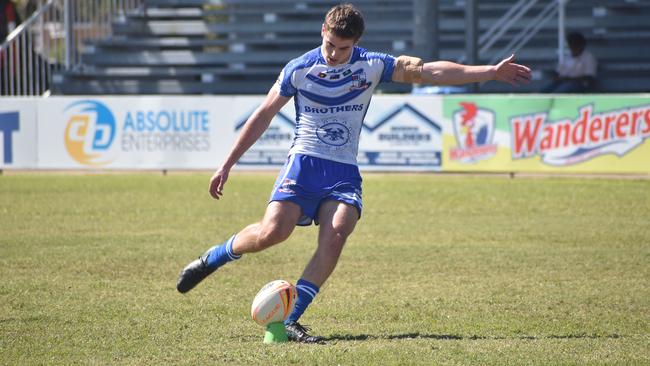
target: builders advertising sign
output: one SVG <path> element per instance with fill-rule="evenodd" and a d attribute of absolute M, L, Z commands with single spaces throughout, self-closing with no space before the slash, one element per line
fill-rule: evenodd
<path fill-rule="evenodd" d="M 362 170 L 426 171 L 440 171 L 442 164 L 442 132 L 441 97 L 412 96 L 404 97 L 376 96 L 372 101 L 362 127 L 357 161 Z"/>
<path fill-rule="evenodd" d="M 283 166 L 287 159 L 287 155 L 293 141 L 295 126 L 295 111 L 294 104 L 290 102 L 285 105 L 273 118 L 268 127 L 259 138 L 244 154 L 239 160 L 237 164 L 237 168 L 244 169 L 250 168 L 255 169 L 272 169 L 276 170 Z M 228 123 L 234 135 L 238 136 L 242 131 L 249 118 L 261 103 L 264 100 L 258 96 L 239 96 L 231 102 L 234 111 L 234 117 L 230 119 Z M 231 146 L 236 142 L 233 138 Z"/>
<path fill-rule="evenodd" d="M 578 172 L 627 173 L 650 173 L 650 97 L 599 95 L 565 96 L 547 98 L 538 96 L 453 96 L 444 98 L 445 134 L 444 139 L 443 170 L 452 171 Z"/>
<path fill-rule="evenodd" d="M 370 105 L 361 128 L 357 160 L 361 170 L 402 171 L 440 171 L 442 163 L 442 127 L 441 123 L 442 99 L 437 96 L 375 96 Z M 238 168 L 280 168 L 286 161 L 287 154 L 293 142 L 296 116 L 294 103 L 287 103 L 273 119 L 269 127 L 256 142 L 242 157 L 237 164 Z M 231 122 L 234 134 L 239 134 L 248 118 L 262 101 L 260 97 L 238 97 L 230 103 L 230 107 L 240 112 Z M 330 130 L 324 128 L 317 132 L 322 140 L 327 138 L 329 133 L 337 132 L 336 127 Z M 328 144 L 343 142 L 344 138 L 340 138 Z M 328 108 L 324 108 L 324 113 L 328 113 Z M 338 136 L 332 134 L 330 138 Z"/>

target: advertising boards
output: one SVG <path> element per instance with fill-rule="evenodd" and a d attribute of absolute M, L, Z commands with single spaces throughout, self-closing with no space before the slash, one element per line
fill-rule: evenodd
<path fill-rule="evenodd" d="M 526 95 L 378 95 L 373 98 L 360 131 L 358 162 L 361 170 L 398 171 L 500 172 L 636 173 L 650 173 L 650 96 L 641 94 L 627 95 Z M 224 161 L 249 117 L 262 102 L 264 96 L 115 96 L 111 97 L 66 97 L 1 99 L 0 107 L 0 169 L 215 169 Z M 293 141 L 296 119 L 295 104 L 290 102 L 272 120 L 269 127 L 237 164 L 236 169 L 276 169 L 283 165 Z M 345 132 L 333 127 L 318 132 L 332 144 L 345 140 Z M 358 106 L 330 106 L 322 113 L 329 113 L 329 108 L 354 108 Z"/>
<path fill-rule="evenodd" d="M 650 97 L 617 95 L 541 96 L 449 96 L 444 98 L 445 127 L 443 169 L 447 171 L 532 172 L 613 173 L 649 173 L 650 167 Z"/>
<path fill-rule="evenodd" d="M 223 156 L 230 147 L 234 137 L 226 122 L 231 111 L 227 102 L 215 106 L 213 98 L 191 97 L 110 97 L 96 98 L 58 97 L 41 100 L 38 110 L 38 142 L 39 168 L 91 169 L 210 169 L 216 166 L 219 156 Z"/>

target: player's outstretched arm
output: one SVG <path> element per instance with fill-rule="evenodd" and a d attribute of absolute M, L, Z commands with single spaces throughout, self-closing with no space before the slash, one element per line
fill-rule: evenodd
<path fill-rule="evenodd" d="M 223 188 L 228 178 L 229 172 L 234 165 L 241 157 L 259 138 L 268 127 L 271 121 L 280 110 L 290 99 L 279 94 L 274 86 L 269 92 L 265 100 L 253 113 L 248 119 L 245 124 L 226 160 L 223 164 L 213 175 L 210 181 L 209 192 L 213 198 L 218 199 L 223 195 Z"/>
<path fill-rule="evenodd" d="M 495 65 L 465 65 L 447 61 L 439 61 L 423 63 L 421 59 L 408 56 L 401 56 L 397 58 L 393 75 L 393 81 L 409 83 L 417 83 L 437 85 L 456 85 L 494 80 L 511 84 L 514 86 L 527 83 L 531 80 L 531 70 L 526 66 L 514 62 L 515 57 L 514 54 Z"/>

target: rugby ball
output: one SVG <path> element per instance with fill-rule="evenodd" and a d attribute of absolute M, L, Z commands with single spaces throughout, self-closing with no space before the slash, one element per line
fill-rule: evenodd
<path fill-rule="evenodd" d="M 258 292 L 253 301 L 251 309 L 251 315 L 254 321 L 261 326 L 265 326 L 271 323 L 284 321 L 291 313 L 297 299 L 297 289 L 290 283 L 283 280 L 276 280 L 267 284 Z"/>

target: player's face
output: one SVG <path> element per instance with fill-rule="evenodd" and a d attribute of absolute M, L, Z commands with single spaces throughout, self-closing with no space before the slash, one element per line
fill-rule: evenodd
<path fill-rule="evenodd" d="M 322 52 L 328 66 L 334 66 L 345 63 L 348 61 L 356 43 L 356 41 L 352 39 L 348 39 L 340 38 L 330 32 L 325 30 L 323 26 L 321 34 L 323 39 Z"/>

